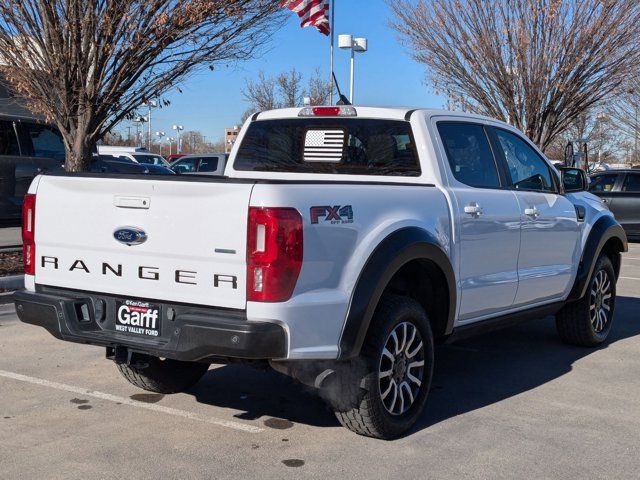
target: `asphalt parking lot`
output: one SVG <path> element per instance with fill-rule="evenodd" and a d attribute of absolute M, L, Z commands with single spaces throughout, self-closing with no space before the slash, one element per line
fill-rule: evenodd
<path fill-rule="evenodd" d="M 313 392 L 277 374 L 239 366 L 214 367 L 189 393 L 166 396 L 145 393 L 126 383 L 100 348 L 62 343 L 40 328 L 19 323 L 11 306 L 0 307 L 0 478 L 84 479 L 89 478 L 417 478 L 637 478 L 640 465 L 640 244 L 633 244 L 624 259 L 614 328 L 609 343 L 597 350 L 568 347 L 559 342 L 552 319 L 536 321 L 438 349 L 432 393 L 421 421 L 409 435 L 390 443 L 356 436 L 341 427 Z"/>

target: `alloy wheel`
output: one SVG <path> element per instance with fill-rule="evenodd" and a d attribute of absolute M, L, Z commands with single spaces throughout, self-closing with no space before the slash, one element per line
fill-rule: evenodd
<path fill-rule="evenodd" d="M 590 320 L 595 332 L 599 334 L 605 330 L 610 322 L 612 294 L 612 283 L 606 270 L 599 270 L 592 282 L 590 292 L 590 300 L 589 304 L 590 310 Z"/>
<path fill-rule="evenodd" d="M 407 412 L 416 400 L 422 384 L 425 367 L 425 351 L 422 337 L 416 326 L 408 322 L 404 322 L 397 325 L 389 335 L 386 341 L 380 357 L 379 366 L 379 387 L 382 402 L 387 412 L 395 416 L 401 415 Z"/>

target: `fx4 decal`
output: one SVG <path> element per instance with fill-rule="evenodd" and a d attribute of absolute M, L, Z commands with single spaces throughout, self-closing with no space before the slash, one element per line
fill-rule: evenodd
<path fill-rule="evenodd" d="M 310 211 L 311 223 L 317 225 L 322 217 L 324 222 L 329 222 L 332 224 L 344 224 L 353 223 L 354 219 L 353 210 L 351 205 L 344 206 L 317 206 L 311 207 Z"/>

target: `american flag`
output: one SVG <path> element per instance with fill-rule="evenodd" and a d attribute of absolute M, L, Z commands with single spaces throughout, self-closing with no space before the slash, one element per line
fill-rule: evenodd
<path fill-rule="evenodd" d="M 282 0 L 279 6 L 284 7 L 298 14 L 301 19 L 301 27 L 315 26 L 322 34 L 329 35 L 330 31 L 329 10 L 329 0 Z"/>
<path fill-rule="evenodd" d="M 340 162 L 342 159 L 345 140 L 345 134 L 344 130 L 336 129 L 330 130 L 309 130 L 306 132 L 304 148 L 304 161 L 309 162 Z"/>

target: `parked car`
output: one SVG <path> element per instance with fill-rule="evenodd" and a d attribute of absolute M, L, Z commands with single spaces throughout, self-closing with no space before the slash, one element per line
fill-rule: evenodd
<path fill-rule="evenodd" d="M 228 154 L 222 153 L 216 153 L 212 154 L 200 154 L 186 155 L 174 162 L 171 166 L 172 170 L 179 174 L 195 174 L 199 173 L 211 175 L 223 175 L 228 157 Z"/>
<path fill-rule="evenodd" d="M 591 183 L 589 187 L 590 192 L 600 197 L 603 201 L 613 213 L 626 232 L 629 237 L 635 240 L 640 240 L 640 171 L 636 169 L 628 169 L 624 170 L 610 170 L 598 173 L 591 177 Z"/>
<path fill-rule="evenodd" d="M 127 159 L 138 163 L 158 165 L 169 168 L 170 164 L 161 156 L 148 151 L 146 148 L 140 147 L 114 146 L 99 145 L 98 148 L 98 153 L 102 155 L 111 155 L 118 158 Z"/>
<path fill-rule="evenodd" d="M 176 175 L 171 169 L 159 165 L 147 164 L 141 164 L 126 158 L 121 158 L 110 155 L 96 155 L 90 169 L 90 172 L 99 173 L 141 174 L 166 175 Z"/>
<path fill-rule="evenodd" d="M 0 220 L 16 220 L 21 218 L 22 205 L 23 199 L 34 177 L 40 173 L 62 170 L 65 156 L 62 139 L 57 129 L 35 118 L 0 115 Z"/>
<path fill-rule="evenodd" d="M 388 439 L 401 435 L 414 425 L 425 406 L 433 375 L 435 342 L 450 341 L 529 319 L 555 315 L 559 337 L 568 344 L 596 348 L 608 339 L 614 320 L 616 285 L 627 243 L 625 232 L 598 198 L 587 192 L 587 174 L 574 168 L 557 172 L 536 146 L 514 127 L 496 120 L 460 112 L 342 106 L 289 109 L 259 113 L 246 123 L 223 177 L 183 175 L 148 179 L 60 173 L 36 178 L 25 201 L 25 259 L 25 290 L 15 294 L 16 312 L 23 322 L 42 326 L 61 340 L 104 347 L 125 379 L 142 389 L 164 394 L 186 390 L 200 380 L 212 363 L 240 361 L 268 366 L 319 390 L 341 423 L 358 434 Z M 610 375 L 617 366 L 601 365 L 601 375 Z M 188 254 L 175 246 L 187 242 Z"/>

